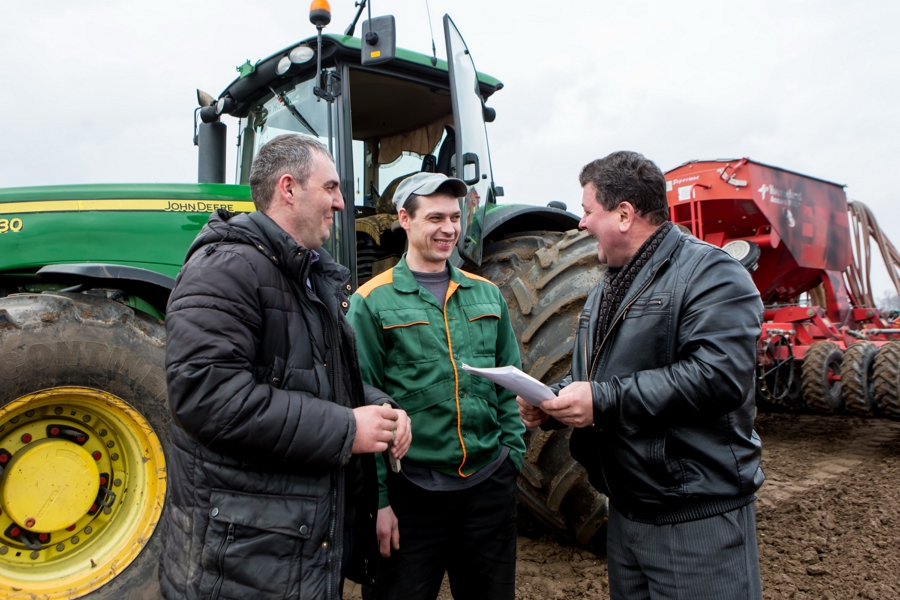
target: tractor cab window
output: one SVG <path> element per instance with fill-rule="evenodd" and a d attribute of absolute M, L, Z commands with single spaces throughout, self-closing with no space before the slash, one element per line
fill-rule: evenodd
<path fill-rule="evenodd" d="M 396 188 L 404 178 L 421 171 L 433 171 L 455 176 L 452 160 L 454 149 L 453 115 L 449 89 L 362 70 L 350 70 L 350 94 L 354 203 L 357 244 L 357 271 L 359 284 L 396 264 L 405 249 L 406 236 L 396 223 L 397 217 L 392 201 Z"/>
<path fill-rule="evenodd" d="M 241 156 L 239 182 L 244 185 L 249 184 L 250 167 L 253 159 L 260 147 L 278 135 L 296 133 L 313 136 L 328 146 L 328 117 L 327 104 L 319 100 L 313 93 L 315 80 L 308 80 L 275 90 L 275 94 L 264 96 L 258 105 L 251 109 L 241 135 L 240 146 Z"/>

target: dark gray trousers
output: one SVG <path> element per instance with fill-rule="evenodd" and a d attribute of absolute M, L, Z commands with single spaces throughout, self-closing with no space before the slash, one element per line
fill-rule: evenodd
<path fill-rule="evenodd" d="M 632 521 L 610 506 L 607 543 L 610 600 L 762 600 L 756 535 L 755 503 L 745 507 L 705 519 L 670 525 L 657 525 Z"/>

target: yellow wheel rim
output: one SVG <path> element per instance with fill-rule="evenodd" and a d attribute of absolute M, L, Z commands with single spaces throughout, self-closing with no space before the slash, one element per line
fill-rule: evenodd
<path fill-rule="evenodd" d="M 166 470 L 162 447 L 150 424 L 122 399 L 101 390 L 77 387 L 57 387 L 19 398 L 0 409 L 0 550 L 0 596 L 11 598 L 76 598 L 97 589 L 113 579 L 133 561 L 149 541 L 162 512 L 166 487 Z"/>

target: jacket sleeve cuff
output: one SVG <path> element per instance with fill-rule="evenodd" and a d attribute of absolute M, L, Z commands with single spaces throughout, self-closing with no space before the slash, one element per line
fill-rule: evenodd
<path fill-rule="evenodd" d="M 356 432 L 356 425 L 355 416 L 352 410 L 348 408 L 349 414 L 347 433 L 345 437 L 343 446 L 340 453 L 338 467 L 344 467 L 349 461 L 352 454 L 352 448 Z"/>
<path fill-rule="evenodd" d="M 395 409 L 400 409 L 400 407 L 389 395 L 375 387 L 368 385 L 363 385 L 364 389 L 365 403 L 368 405 L 382 405 L 386 403 L 390 404 Z"/>
<path fill-rule="evenodd" d="M 387 478 L 387 469 L 383 453 L 375 454 L 376 469 L 378 481 L 378 508 L 379 510 L 390 505 L 386 480 Z"/>
<path fill-rule="evenodd" d="M 591 384 L 594 422 L 592 426 L 598 429 L 603 429 L 606 424 L 607 416 L 613 404 L 613 400 L 610 396 L 610 387 L 606 384 L 592 381 Z"/>

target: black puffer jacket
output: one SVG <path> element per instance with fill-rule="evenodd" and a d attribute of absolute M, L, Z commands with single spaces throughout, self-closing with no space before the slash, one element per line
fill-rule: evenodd
<path fill-rule="evenodd" d="M 374 513 L 377 503 L 373 456 L 350 457 L 356 427 L 352 407 L 389 401 L 383 393 L 361 385 L 354 335 L 344 316 L 350 291 L 349 272 L 321 251 L 317 260 L 263 213 L 235 215 L 222 211 L 213 215 L 192 246 L 170 298 L 167 317 L 167 383 L 173 424 L 168 464 L 168 497 L 163 520 L 160 583 L 167 599 L 338 598 L 345 499 L 361 501 L 361 518 Z M 372 540 L 360 540 L 357 547 L 375 549 Z M 354 493 L 364 487 L 367 494 Z"/>
<path fill-rule="evenodd" d="M 595 287 L 586 302 L 575 340 L 572 376 L 576 381 L 592 381 L 595 426 L 573 431 L 570 446 L 573 457 L 585 466 L 593 486 L 607 494 L 621 513 L 650 521 L 677 522 L 724 512 L 733 505 L 749 502 L 763 481 L 760 440 L 754 430 L 756 348 L 764 309 L 749 273 L 722 250 L 672 229 L 636 278 L 615 315 L 597 356 L 593 354 L 602 284 Z"/>

